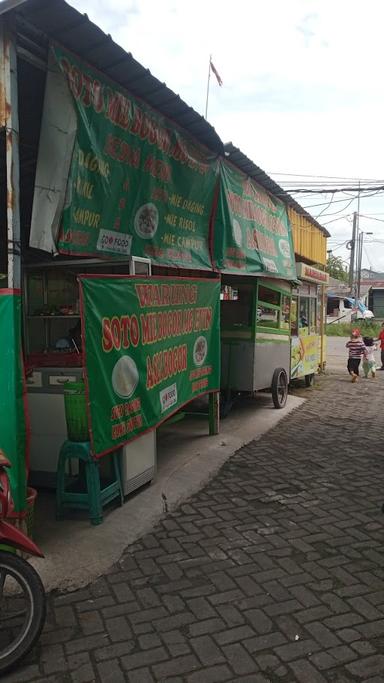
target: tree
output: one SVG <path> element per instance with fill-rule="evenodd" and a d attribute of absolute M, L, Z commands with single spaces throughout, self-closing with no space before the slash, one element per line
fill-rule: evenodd
<path fill-rule="evenodd" d="M 343 260 L 339 257 L 329 254 L 328 256 L 326 269 L 331 278 L 332 277 L 344 282 L 348 282 L 349 275 L 348 269 L 344 264 Z"/>

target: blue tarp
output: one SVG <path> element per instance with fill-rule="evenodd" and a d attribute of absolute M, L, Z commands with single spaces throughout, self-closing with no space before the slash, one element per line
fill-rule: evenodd
<path fill-rule="evenodd" d="M 363 313 L 369 309 L 365 306 L 365 304 L 360 300 L 356 300 L 353 298 L 348 297 L 344 297 L 344 299 L 351 303 L 351 304 L 353 307 L 357 306 L 357 307 L 361 313 Z"/>

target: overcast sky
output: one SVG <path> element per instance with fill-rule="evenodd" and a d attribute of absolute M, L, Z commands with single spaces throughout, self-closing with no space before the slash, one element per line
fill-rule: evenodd
<path fill-rule="evenodd" d="M 281 182 L 290 178 L 278 174 L 309 174 L 379 180 L 384 184 L 384 39 L 384 2 L 379 0 L 238 0 L 234 3 L 217 0 L 69 0 L 70 4 L 85 13 L 117 42 L 200 113 L 204 114 L 209 53 L 223 81 L 222 88 L 211 78 L 208 118 L 224 141 L 232 141 L 257 164 Z M 384 193 L 375 198 L 361 200 L 361 213 L 370 217 L 361 219 L 361 229 L 375 232 L 368 238 L 364 265 L 384 269 Z M 340 245 L 351 233 L 350 215 L 358 206 L 345 195 L 335 195 L 334 199 L 345 199 L 326 208 L 325 204 L 311 209 L 314 216 L 324 212 L 320 220 L 329 221 L 339 217 L 333 213 L 338 210 L 342 219 L 327 224 L 333 239 L 329 245 L 345 259 L 348 254 Z M 302 206 L 308 206 L 331 200 L 331 194 L 324 197 L 301 197 Z M 305 179 L 301 179 L 302 186 L 307 187 Z"/>

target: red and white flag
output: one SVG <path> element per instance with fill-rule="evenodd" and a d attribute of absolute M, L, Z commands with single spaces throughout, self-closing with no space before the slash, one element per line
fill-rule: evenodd
<path fill-rule="evenodd" d="M 223 82 L 211 59 L 210 60 L 210 68 L 217 80 L 219 86 L 223 86 Z"/>

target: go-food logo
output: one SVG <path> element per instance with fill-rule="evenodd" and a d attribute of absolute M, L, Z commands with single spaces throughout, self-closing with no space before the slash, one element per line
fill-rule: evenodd
<path fill-rule="evenodd" d="M 131 252 L 132 236 L 120 233 L 120 232 L 102 229 L 100 230 L 97 245 L 97 250 L 106 252 L 117 253 L 121 253 L 129 256 Z"/>
<path fill-rule="evenodd" d="M 159 392 L 160 401 L 161 407 L 161 411 L 162 413 L 177 403 L 177 388 L 175 383 Z"/>

